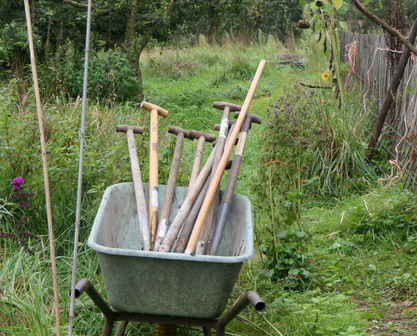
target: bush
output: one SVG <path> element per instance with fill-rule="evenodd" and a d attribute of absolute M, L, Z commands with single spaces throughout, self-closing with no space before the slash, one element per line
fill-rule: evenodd
<path fill-rule="evenodd" d="M 117 48 L 113 50 L 101 51 L 98 53 L 91 53 L 89 59 L 88 86 L 88 97 L 92 99 L 104 99 L 114 101 L 119 101 L 132 99 L 136 96 L 139 86 L 135 73 L 129 64 L 125 53 L 121 49 Z M 67 40 L 63 45 L 59 47 L 56 53 L 49 61 L 39 66 L 39 74 L 40 86 L 44 91 L 44 95 L 49 96 L 55 95 L 60 92 L 65 94 L 70 98 L 75 98 L 83 95 L 84 64 L 85 60 L 84 55 L 75 49 L 71 41 Z"/>

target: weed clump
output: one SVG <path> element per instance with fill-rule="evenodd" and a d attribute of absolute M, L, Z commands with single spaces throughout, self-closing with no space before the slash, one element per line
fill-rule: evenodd
<path fill-rule="evenodd" d="M 260 157 L 261 165 L 257 182 L 253 187 L 257 195 L 259 209 L 258 213 L 261 226 L 258 230 L 258 237 L 261 252 L 265 255 L 265 264 L 272 279 L 281 281 L 290 288 L 305 289 L 316 281 L 313 269 L 308 261 L 309 227 L 302 223 L 304 204 L 311 204 L 313 196 L 334 196 L 342 193 L 362 190 L 368 180 L 377 180 L 373 172 L 363 161 L 363 147 L 351 127 L 350 112 L 349 107 L 338 111 L 337 104 L 330 95 L 312 90 L 304 90 L 295 85 L 292 89 L 284 92 L 281 96 L 271 99 L 267 108 L 267 119 L 262 137 L 263 146 Z M 294 281 L 295 273 L 299 281 Z"/>
<path fill-rule="evenodd" d="M 344 214 L 342 219 L 348 234 L 355 234 L 358 242 L 362 244 L 371 245 L 384 242 L 390 245 L 394 243 L 400 246 L 407 242 L 411 244 L 417 240 L 417 205 L 415 201 L 415 195 L 411 192 L 395 186 L 387 186 L 379 191 L 372 193 L 349 208 Z"/>

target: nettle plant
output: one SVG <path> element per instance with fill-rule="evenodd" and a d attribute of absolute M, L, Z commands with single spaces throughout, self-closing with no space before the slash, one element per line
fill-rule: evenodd
<path fill-rule="evenodd" d="M 340 63 L 340 48 L 339 33 L 342 28 L 347 33 L 347 24 L 343 21 L 339 20 L 337 17 L 346 13 L 348 9 L 348 4 L 342 0 L 317 0 L 307 4 L 307 0 L 300 0 L 300 2 L 309 17 L 308 21 L 319 35 L 319 40 L 323 39 L 323 53 L 326 53 L 328 49 L 328 44 L 330 41 L 330 50 L 331 54 L 329 68 L 332 73 L 334 83 L 337 84 L 333 89 L 340 94 L 340 98 L 342 105 L 344 98 L 344 88 L 342 76 L 342 73 L 348 71 L 348 65 Z"/>

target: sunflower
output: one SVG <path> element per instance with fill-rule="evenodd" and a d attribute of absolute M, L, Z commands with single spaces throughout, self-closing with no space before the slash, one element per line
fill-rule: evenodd
<path fill-rule="evenodd" d="M 321 77 L 322 77 L 323 80 L 327 80 L 329 78 L 329 74 L 327 73 L 323 73 Z"/>
<path fill-rule="evenodd" d="M 323 7 L 324 3 L 322 2 L 324 1 L 318 0 L 315 2 L 315 5 L 319 8 Z"/>

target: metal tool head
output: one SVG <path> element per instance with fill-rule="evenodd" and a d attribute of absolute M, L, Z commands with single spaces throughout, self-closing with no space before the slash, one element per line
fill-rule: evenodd
<path fill-rule="evenodd" d="M 169 126 L 168 132 L 174 134 L 178 136 L 178 134 L 183 133 L 185 138 L 187 138 L 191 140 L 194 140 L 194 138 L 190 137 L 190 131 L 177 127 L 173 126 Z"/>
<path fill-rule="evenodd" d="M 236 120 L 229 120 L 228 123 L 228 129 L 230 129 L 232 125 L 236 123 Z M 215 124 L 214 126 L 214 130 L 218 131 L 220 130 L 220 126 L 222 125 L 218 124 Z"/>
<path fill-rule="evenodd" d="M 133 132 L 133 133 L 140 134 L 142 134 L 144 130 L 142 127 L 133 126 L 125 125 L 117 125 L 116 128 L 116 132 L 122 132 L 126 133 L 130 128 Z"/>
<path fill-rule="evenodd" d="M 198 139 L 202 136 L 205 137 L 205 141 L 207 142 L 211 142 L 215 141 L 216 137 L 216 136 L 200 131 L 192 130 L 190 132 L 190 139 Z"/>
<path fill-rule="evenodd" d="M 254 123 L 261 124 L 262 120 L 262 117 L 259 116 L 254 114 L 248 113 L 246 113 L 246 118 L 247 118 L 251 119 L 251 123 Z M 234 117 L 236 120 L 239 116 L 240 112 L 235 112 Z"/>
<path fill-rule="evenodd" d="M 212 107 L 223 110 L 227 107 L 229 107 L 230 111 L 239 111 L 243 108 L 240 106 L 235 104 L 224 102 L 214 102 Z"/>
<path fill-rule="evenodd" d="M 148 102 L 142 101 L 141 105 L 139 106 L 142 108 L 149 111 L 150 113 L 152 110 L 156 110 L 160 116 L 161 115 L 163 117 L 167 117 L 168 113 L 168 111 L 154 104 Z"/>

